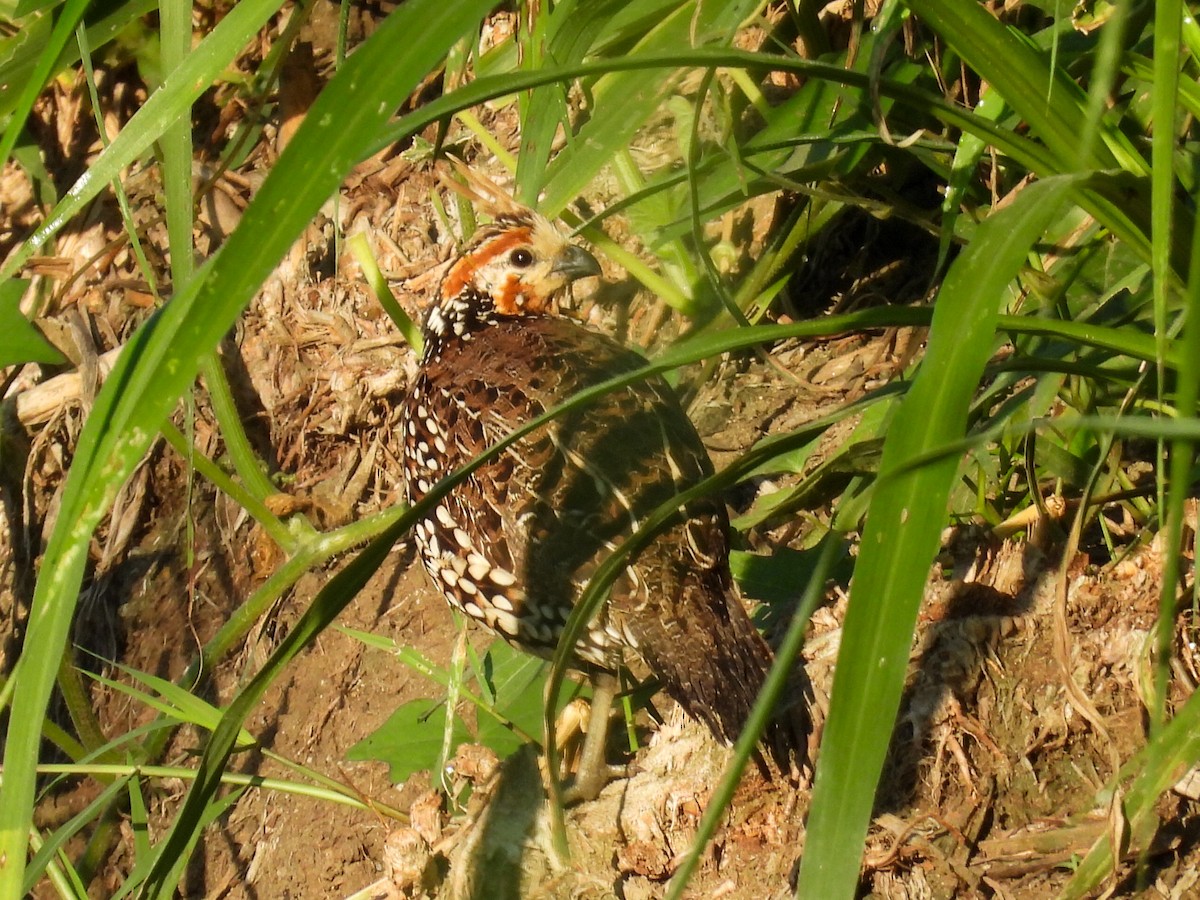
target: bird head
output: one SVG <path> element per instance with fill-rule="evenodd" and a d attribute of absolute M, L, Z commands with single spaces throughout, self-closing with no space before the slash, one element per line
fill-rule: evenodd
<path fill-rule="evenodd" d="M 570 242 L 546 219 L 529 211 L 501 216 L 494 224 L 481 228 L 464 252 L 448 271 L 441 284 L 439 298 L 443 305 L 466 302 L 491 307 L 485 312 L 508 316 L 558 313 L 558 301 L 567 285 L 579 278 L 602 274 L 598 262 L 588 251 Z"/>

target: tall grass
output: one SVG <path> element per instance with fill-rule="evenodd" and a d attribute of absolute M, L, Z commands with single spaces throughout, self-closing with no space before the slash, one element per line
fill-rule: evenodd
<path fill-rule="evenodd" d="M 171 299 L 134 335 L 98 397 L 75 449 L 55 529 L 44 551 L 20 660 L 0 694 L 10 704 L 0 799 L 0 898 L 20 896 L 45 873 L 63 895 L 82 896 L 82 881 L 58 848 L 88 817 L 46 836 L 32 828 L 40 740 L 56 734 L 45 710 L 56 681 L 68 692 L 72 675 L 60 671 L 93 534 L 156 434 L 187 449 L 169 418 L 201 372 L 218 408 L 223 376 L 212 352 L 299 233 L 357 161 L 438 121 L 483 134 L 470 110 L 487 100 L 518 103 L 522 128 L 514 172 L 518 197 L 558 216 L 603 173 L 611 174 L 624 198 L 581 230 L 695 326 L 697 334 L 631 378 L 783 339 L 895 324 L 929 324 L 928 349 L 909 382 L 870 395 L 862 439 L 883 442 L 877 477 L 856 481 L 839 500 L 839 526 L 862 534 L 800 870 L 798 896 L 853 897 L 890 728 L 899 707 L 919 604 L 941 532 L 952 515 L 965 451 L 1020 457 L 1030 432 L 1054 450 L 1023 461 L 1034 477 L 1020 492 L 987 485 L 988 502 L 1033 506 L 1043 478 L 1084 492 L 1095 451 L 1116 435 L 1152 436 L 1160 442 L 1152 511 L 1170 549 L 1159 620 L 1151 739 L 1108 789 L 1136 835 L 1153 828 L 1154 803 L 1180 767 L 1200 761 L 1194 697 L 1176 711 L 1166 705 L 1182 515 L 1194 466 L 1198 353 L 1195 147 L 1197 26 L 1180 2 L 1121 3 L 1086 31 L 1069 4 L 1023 6 L 998 18 L 983 5 L 951 0 L 889 1 L 847 51 L 801 60 L 788 40 L 802 34 L 808 47 L 836 46 L 811 12 L 741 0 L 523 4 L 519 33 L 484 55 L 475 51 L 486 2 L 405 1 L 337 70 L 224 246 L 192 270 L 190 107 L 282 7 L 272 0 L 242 0 L 193 48 L 189 7 L 163 0 L 159 13 L 164 81 L 0 271 L 0 302 L 23 266 L 129 166 L 159 147 L 173 270 Z M 270 492 L 230 404 L 219 417 L 237 477 L 197 458 L 195 470 L 238 501 L 280 545 L 287 559 L 203 652 L 205 667 L 220 659 L 299 574 L 370 541 L 318 596 L 264 666 L 224 710 L 202 709 L 159 683 L 159 738 L 174 721 L 201 722 L 212 733 L 185 801 L 165 837 L 140 844 L 123 893 L 170 896 L 205 828 L 239 796 L 219 793 L 247 715 L 272 682 L 353 597 L 421 510 L 397 510 L 324 534 L 302 517 L 281 523 L 265 501 Z M 887 210 L 887 173 L 916 170 L 942 187 L 946 201 L 936 218 L 946 269 L 930 309 L 884 308 L 789 325 L 751 325 L 776 306 L 798 258 L 847 205 Z M 133 2 L 92 21 L 84 4 L 17 3 L 0 10 L 19 30 L 0 40 L 0 115 L 7 115 L 0 147 L 35 173 L 21 130 L 39 94 L 56 74 L 99 50 L 152 7 Z M 759 256 L 724 276 L 708 226 L 750 197 L 786 193 L 798 210 L 782 220 Z M 145 818 L 141 780 L 161 774 L 154 768 L 106 769 L 84 707 L 76 710 L 76 738 L 58 736 L 81 770 L 111 779 L 102 796 Z M 708 487 L 761 470 L 812 442 L 811 432 L 799 431 L 767 441 Z M 1068 890 L 1084 895 L 1113 867 L 1110 844 L 1100 841 L 1078 869 Z M 647 167 L 629 146 L 669 126 L 679 147 L 669 164 Z M 414 89 L 447 64 L 453 77 L 440 97 L 395 116 Z M 0 361 L 49 359 L 27 332 L 0 339 Z M 646 253 L 634 256 L 603 236 L 604 217 L 620 213 Z M 768 71 L 793 78 L 787 95 L 767 100 L 761 82 Z M 804 488 L 775 499 L 771 516 L 794 514 Z M 736 49 L 755 28 L 770 36 L 758 52 Z M 1017 364 L 1005 371 L 992 358 L 1007 341 Z M 744 766 L 753 742 L 746 738 L 730 766 Z M 670 890 L 681 897 L 689 870 L 684 867 Z M 571 115 L 583 96 L 587 116 Z"/>

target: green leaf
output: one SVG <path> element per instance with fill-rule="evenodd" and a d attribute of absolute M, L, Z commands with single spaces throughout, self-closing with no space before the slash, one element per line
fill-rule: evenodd
<path fill-rule="evenodd" d="M 1111 168 L 1121 162 L 1125 168 L 1144 175 L 1149 169 L 1129 140 L 1110 124 L 1101 125 L 1101 143 L 1092 147 L 1088 157 L 1080 159 L 1080 137 L 1088 128 L 1086 94 L 1061 68 L 1051 67 L 1049 58 L 1016 32 L 1005 25 L 981 5 L 950 0 L 907 0 L 907 4 L 925 24 L 944 38 L 1004 99 L 1057 156 L 1062 171 Z"/>
<path fill-rule="evenodd" d="M 123 683 L 95 673 L 87 673 L 89 677 L 117 691 L 125 694 L 177 721 L 189 723 L 209 731 L 215 730 L 223 712 L 189 691 L 171 682 L 117 663 L 110 663 L 134 679 L 140 681 L 158 693 L 161 699 Z M 246 749 L 257 746 L 258 742 L 249 732 L 243 730 L 238 734 L 237 749 Z"/>
<path fill-rule="evenodd" d="M 442 754 L 446 720 L 446 706 L 444 702 L 422 699 L 404 704 L 393 713 L 382 726 L 350 748 L 345 756 L 352 761 L 377 760 L 388 763 L 392 781 L 399 784 L 416 772 L 430 770 L 437 766 Z M 470 735 L 462 721 L 454 716 L 450 753 L 460 744 L 470 740 Z"/>
<path fill-rule="evenodd" d="M 43 15 L 27 17 L 15 35 L 0 41 L 0 120 L 12 113 L 20 96 L 20 87 L 33 77 L 46 54 L 53 23 L 52 17 Z M 95 49 L 103 47 L 133 23 L 157 8 L 157 0 L 134 0 L 117 5 L 109 14 L 88 23 L 87 36 L 89 46 Z M 56 60 L 57 69 L 50 71 L 52 75 L 78 60 L 78 44 L 70 41 Z M 93 4 L 93 14 L 98 4 Z"/>
<path fill-rule="evenodd" d="M 919 467 L 912 463 L 964 438 L 971 400 L 992 350 L 1001 296 L 1079 178 L 1057 176 L 1022 190 L 1011 204 L 982 223 L 972 243 L 953 264 L 937 298 L 926 357 L 887 434 L 881 465 L 866 523 L 839 654 L 825 734 L 818 762 L 804 855 L 797 888 L 798 896 L 852 898 L 857 888 L 863 844 L 904 681 L 915 624 L 926 581 L 947 517 L 947 499 L 959 467 L 958 455 L 948 455 Z"/>
<path fill-rule="evenodd" d="M 73 35 L 75 27 L 84 14 L 88 6 L 88 0 L 66 0 L 56 19 L 45 50 L 39 56 L 29 79 L 22 84 L 14 102 L 13 114 L 0 138 L 0 165 L 6 164 L 12 150 L 40 92 L 52 75 L 56 59 Z"/>
<path fill-rule="evenodd" d="M 102 789 L 96 798 L 68 821 L 60 825 L 46 837 L 41 847 L 30 861 L 21 895 L 30 897 L 35 886 L 52 860 L 66 845 L 70 839 L 98 819 L 111 801 L 123 793 L 132 776 L 125 776 L 114 780 Z"/>
<path fill-rule="evenodd" d="M 794 604 L 811 580 L 818 564 L 819 550 L 798 550 L 784 546 L 766 555 L 742 551 L 731 551 L 729 560 L 731 571 L 743 595 L 768 604 Z M 840 579 L 849 576 L 849 571 L 830 571 L 825 576 Z M 836 568 L 849 557 L 844 549 L 839 560 L 834 558 L 830 564 Z"/>
<path fill-rule="evenodd" d="M 29 284 L 27 280 L 12 280 L 0 284 L 0 367 L 32 362 L 58 364 L 66 361 L 62 354 L 42 336 L 40 332 L 25 318 L 20 309 L 19 303 Z"/>
<path fill-rule="evenodd" d="M 484 658 L 481 677 L 486 680 L 492 694 L 496 699 L 494 716 L 484 709 L 478 711 L 478 742 L 491 748 L 501 757 L 507 756 L 525 743 L 525 739 L 509 725 L 514 725 L 526 735 L 540 735 L 544 701 L 544 688 L 548 670 L 546 661 L 515 649 L 501 639 L 492 644 Z"/>
<path fill-rule="evenodd" d="M 658 112 L 668 91 L 681 77 L 681 71 L 673 67 L 643 72 L 612 72 L 597 79 L 592 87 L 592 115 L 576 136 L 550 164 L 544 183 L 543 212 L 555 216 L 583 190 L 601 168 L 610 163 L 617 152 L 628 149 L 637 130 L 648 118 Z M 750 13 L 755 4 L 742 0 L 723 3 L 683 3 L 655 23 L 628 55 L 651 54 L 677 47 L 728 43 L 739 23 Z"/>

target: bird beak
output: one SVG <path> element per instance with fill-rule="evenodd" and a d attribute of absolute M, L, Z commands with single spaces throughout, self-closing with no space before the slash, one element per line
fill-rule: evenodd
<path fill-rule="evenodd" d="M 568 244 L 555 261 L 550 272 L 561 276 L 568 282 L 581 278 L 592 276 L 599 276 L 603 273 L 600 265 L 594 256 L 586 250 L 576 245 Z"/>

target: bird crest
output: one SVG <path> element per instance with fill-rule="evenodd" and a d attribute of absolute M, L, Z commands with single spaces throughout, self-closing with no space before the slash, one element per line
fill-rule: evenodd
<path fill-rule="evenodd" d="M 517 202 L 510 193 L 486 176 L 456 158 L 450 158 L 450 164 L 457 179 L 444 169 L 438 174 L 443 185 L 469 201 L 476 209 L 485 213 L 498 222 L 505 221 L 529 225 L 542 218 L 539 214 Z"/>

